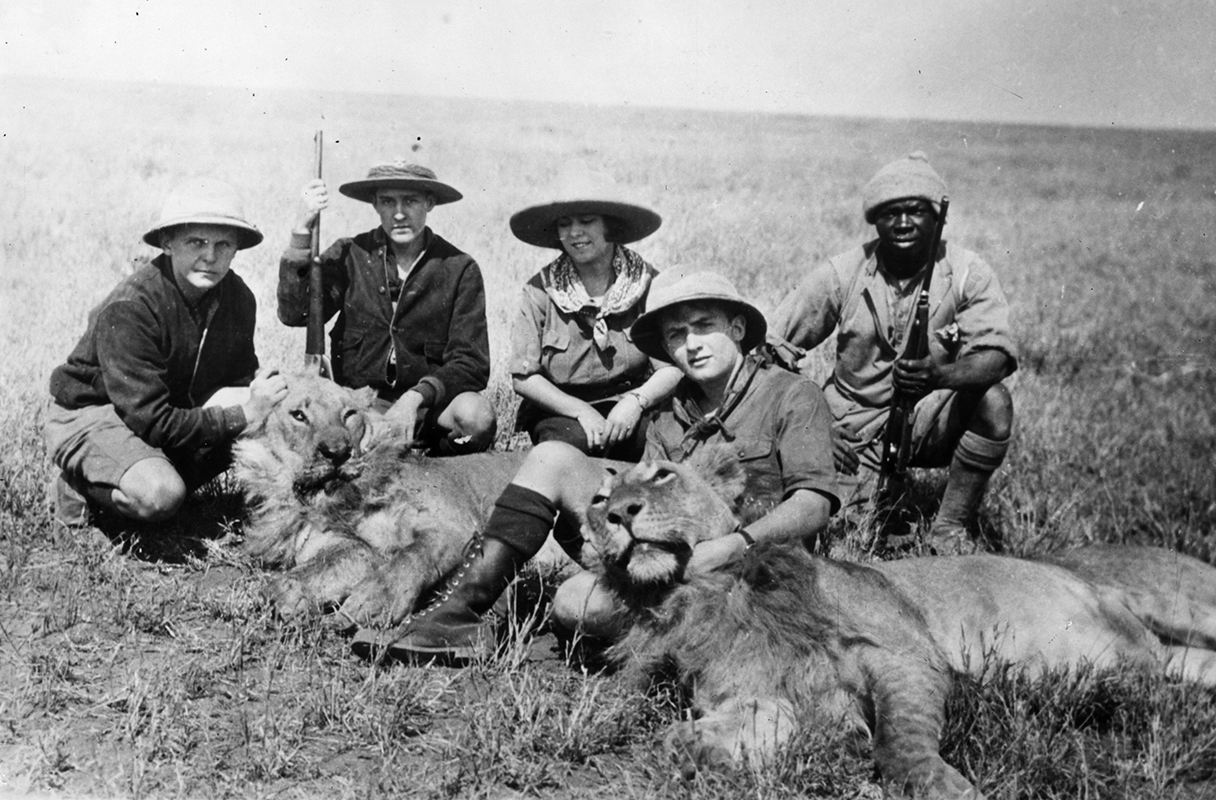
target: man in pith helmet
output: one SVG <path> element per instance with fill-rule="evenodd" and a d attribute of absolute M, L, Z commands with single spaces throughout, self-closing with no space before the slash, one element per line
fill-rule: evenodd
<path fill-rule="evenodd" d="M 753 543 L 800 541 L 811 547 L 839 505 L 831 455 L 830 416 L 821 391 L 811 380 L 774 366 L 755 350 L 765 339 L 766 319 L 724 276 L 711 272 L 687 272 L 672 268 L 656 277 L 649 292 L 646 310 L 631 326 L 632 340 L 645 354 L 676 366 L 683 375 L 672 396 L 662 404 L 648 432 L 644 459 L 683 461 L 710 446 L 731 448 L 738 457 L 747 482 L 738 509 L 744 523 L 733 535 L 697 544 L 686 567 L 690 573 L 708 572 L 741 556 Z M 391 632 L 359 631 L 352 646 L 363 657 L 389 656 L 409 662 L 460 665 L 477 656 L 488 639 L 481 621 L 520 569 L 540 550 L 551 529 L 567 552 L 581 558 L 581 525 L 593 494 L 603 482 L 608 464 L 564 442 L 547 440 L 534 447 L 495 504 L 480 547 L 474 549 L 438 601 Z M 592 573 L 584 570 L 561 584 L 553 600 L 553 618 L 565 627 L 611 639 L 618 631 L 620 612 Z"/>
<path fill-rule="evenodd" d="M 484 283 L 477 262 L 427 227 L 427 216 L 435 207 L 461 200 L 461 192 L 439 180 L 431 169 L 399 160 L 371 167 L 366 178 L 340 185 L 342 195 L 373 205 L 381 225 L 357 236 L 340 238 L 321 253 L 325 320 L 338 315 L 331 331 L 331 356 L 335 381 L 351 388 L 371 387 L 377 392 L 376 408 L 435 456 L 488 450 L 495 438 L 496 418 L 492 403 L 481 393 L 488 385 L 490 366 Z M 309 302 L 310 228 L 319 213 L 330 203 L 326 183 L 317 178 L 303 187 L 303 207 L 281 260 L 278 288 L 278 316 L 285 325 L 306 326 Z"/>
<path fill-rule="evenodd" d="M 158 522 L 175 514 L 188 492 L 224 471 L 230 463 L 230 444 L 247 426 L 259 423 L 287 392 L 285 380 L 275 372 L 260 373 L 254 348 L 255 298 L 231 266 L 238 251 L 258 245 L 264 236 L 245 216 L 240 198 L 231 185 L 212 179 L 195 179 L 177 186 L 166 199 L 158 222 L 144 234 L 143 241 L 164 251 L 122 280 L 90 314 L 86 331 L 65 361 L 53 371 L 50 382 L 51 400 L 44 431 L 48 451 L 61 473 L 53 493 L 56 517 L 67 525 L 87 522 L 89 511 L 108 511 L 142 522 Z"/>

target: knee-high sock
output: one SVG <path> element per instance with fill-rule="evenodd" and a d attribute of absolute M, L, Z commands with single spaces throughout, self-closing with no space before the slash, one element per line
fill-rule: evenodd
<path fill-rule="evenodd" d="M 496 502 L 485 529 L 485 538 L 498 540 L 519 553 L 521 564 L 541 549 L 553 525 L 557 512 L 556 504 L 542 493 L 514 484 L 508 484 Z"/>
<path fill-rule="evenodd" d="M 966 526 L 972 522 L 982 500 L 992 473 L 1002 464 L 1009 446 L 1009 439 L 999 440 L 988 439 L 970 431 L 965 431 L 956 448 L 950 465 L 947 485 L 933 527 L 950 526 Z"/>

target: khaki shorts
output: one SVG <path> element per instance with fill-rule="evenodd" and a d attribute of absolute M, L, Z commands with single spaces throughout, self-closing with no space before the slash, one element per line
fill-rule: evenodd
<path fill-rule="evenodd" d="M 139 461 L 155 458 L 169 462 L 179 474 L 188 488 L 192 490 L 222 473 L 231 463 L 230 446 L 226 444 L 191 454 L 187 457 L 171 457 L 162 450 L 146 443 L 123 422 L 112 405 L 92 406 L 79 409 L 66 409 L 52 402 L 47 409 L 44 436 L 48 453 L 69 484 L 79 492 L 94 499 L 108 497 L 110 491 L 118 487 L 122 476 Z"/>
<path fill-rule="evenodd" d="M 920 468 L 935 468 L 948 466 L 965 427 L 955 410 L 957 393 L 951 390 L 937 390 L 922 398 L 912 412 L 912 458 L 909 465 Z M 861 465 L 857 475 L 847 475 L 837 472 L 837 480 L 844 505 L 867 502 L 876 487 L 878 473 L 881 467 L 882 437 L 886 419 L 885 414 L 872 425 L 867 425 L 861 434 L 866 443 L 857 450 Z"/>
<path fill-rule="evenodd" d="M 144 442 L 120 419 L 112 405 L 92 406 L 79 409 L 66 409 L 52 402 L 47 409 L 44 437 L 48 452 L 54 464 L 62 471 L 67 482 L 79 491 L 84 492 L 88 486 L 117 488 L 122 477 L 135 463 L 152 457 L 170 461 L 163 451 Z"/>

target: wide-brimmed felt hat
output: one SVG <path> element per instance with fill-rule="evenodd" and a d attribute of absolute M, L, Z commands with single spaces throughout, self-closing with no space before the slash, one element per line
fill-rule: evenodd
<path fill-rule="evenodd" d="M 457 201 L 464 196 L 453 187 L 438 180 L 435 171 L 421 165 L 409 164 L 399 158 L 390 163 L 376 165 L 370 168 L 365 179 L 348 182 L 339 186 L 339 190 L 343 195 L 363 202 L 374 203 L 376 191 L 380 189 L 404 189 L 430 193 L 434 197 L 436 206 Z"/>
<path fill-rule="evenodd" d="M 947 192 L 945 182 L 929 163 L 927 155 L 922 151 L 917 151 L 884 165 L 867 183 L 863 189 L 863 213 L 867 223 L 874 224 L 880 207 L 899 200 L 916 199 L 925 200 L 931 204 L 936 214 L 940 214 L 940 200 Z"/>
<path fill-rule="evenodd" d="M 670 358 L 663 347 L 661 329 L 662 311 L 680 303 L 694 301 L 710 301 L 724 303 L 746 318 L 746 330 L 740 348 L 746 353 L 766 339 L 767 323 L 761 311 L 743 299 L 731 281 L 723 275 L 710 271 L 686 272 L 673 269 L 659 274 L 652 282 L 645 303 L 645 311 L 634 323 L 630 330 L 631 339 L 636 347 L 648 356 L 670 362 Z"/>
<path fill-rule="evenodd" d="M 550 192 L 551 199 L 516 212 L 510 219 L 510 228 L 517 239 L 536 246 L 557 249 L 562 247 L 557 235 L 556 222 L 559 218 L 583 214 L 591 214 L 613 218 L 612 241 L 626 245 L 644 238 L 660 228 L 662 218 L 650 209 L 626 199 L 622 190 L 608 173 L 594 170 L 582 162 L 572 162 L 564 166 Z"/>
<path fill-rule="evenodd" d="M 208 178 L 196 178 L 184 182 L 175 187 L 164 200 L 158 222 L 142 236 L 144 242 L 155 247 L 161 247 L 161 234 L 166 229 L 185 224 L 201 224 L 225 226 L 234 229 L 238 235 L 238 249 L 250 248 L 263 241 L 263 234 L 245 218 L 243 203 L 235 188 L 225 182 Z"/>

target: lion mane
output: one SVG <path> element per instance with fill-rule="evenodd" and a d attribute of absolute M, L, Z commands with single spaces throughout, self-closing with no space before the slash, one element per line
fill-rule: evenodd
<path fill-rule="evenodd" d="M 1059 563 L 1079 565 L 1076 573 L 1061 565 L 989 555 L 910 559 L 862 565 L 816 558 L 800 545 L 756 545 L 736 562 L 709 574 L 685 579 L 684 568 L 696 544 L 734 531 L 739 483 L 721 479 L 730 472 L 729 457 L 712 456 L 695 466 L 664 461 L 643 462 L 610 478 L 588 509 L 588 525 L 602 562 L 603 584 L 619 598 L 627 631 L 609 654 L 640 677 L 672 668 L 693 694 L 694 720 L 673 725 L 665 740 L 688 772 L 700 767 L 766 761 L 799 727 L 841 723 L 872 734 L 874 758 L 889 793 L 895 796 L 980 797 L 978 789 L 940 756 L 940 737 L 952 676 L 965 673 L 981 679 L 992 658 L 1026 668 L 1031 674 L 1088 663 L 1100 668 L 1130 661 L 1216 686 L 1216 657 L 1210 636 L 1216 613 L 1216 569 L 1181 554 L 1154 548 L 1083 548 Z"/>
<path fill-rule="evenodd" d="M 288 393 L 262 424 L 246 431 L 234 447 L 235 475 L 244 487 L 252 508 L 245 532 L 245 550 L 268 567 L 284 571 L 271 582 L 270 593 L 281 615 L 333 612 L 341 625 L 395 625 L 416 608 L 428 591 L 459 566 L 467 546 L 483 528 L 493 501 L 512 477 L 520 459 L 513 452 L 430 459 L 411 451 L 409 438 L 370 412 L 371 390 L 350 390 L 313 375 L 288 375 Z"/>

